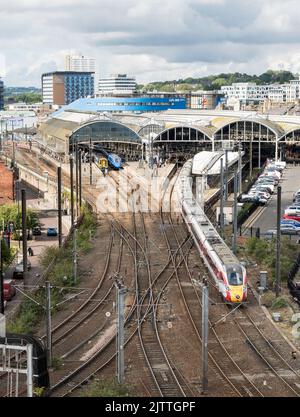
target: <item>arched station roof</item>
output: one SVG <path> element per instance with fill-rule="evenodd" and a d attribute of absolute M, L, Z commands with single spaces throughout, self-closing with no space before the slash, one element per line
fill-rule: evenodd
<path fill-rule="evenodd" d="M 88 143 L 91 137 L 93 142 L 119 142 L 131 144 L 142 144 L 142 141 L 139 135 L 131 128 L 121 123 L 114 120 L 94 120 L 76 128 L 72 133 L 70 137 L 70 143 L 73 139 L 77 142 L 82 143 Z"/>
<path fill-rule="evenodd" d="M 203 134 L 208 140 L 212 141 L 211 131 L 204 126 L 196 126 L 176 124 L 172 124 L 174 125 L 168 125 L 168 127 L 157 134 L 158 135 L 154 138 L 154 142 L 159 142 L 163 140 L 159 139 L 163 134 L 169 131 L 175 130 L 175 128 L 179 130 L 180 132 L 180 129 L 190 129 L 198 132 Z M 186 139 L 188 140 L 181 140 L 184 141 L 196 141 L 191 139 Z"/>

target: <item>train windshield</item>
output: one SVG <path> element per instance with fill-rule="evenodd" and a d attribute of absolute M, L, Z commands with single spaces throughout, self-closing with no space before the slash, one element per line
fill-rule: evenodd
<path fill-rule="evenodd" d="M 241 267 L 242 266 L 233 264 L 234 265 L 230 265 L 226 266 L 226 270 L 227 274 L 228 282 L 230 286 L 234 286 L 243 285 L 243 272 Z"/>

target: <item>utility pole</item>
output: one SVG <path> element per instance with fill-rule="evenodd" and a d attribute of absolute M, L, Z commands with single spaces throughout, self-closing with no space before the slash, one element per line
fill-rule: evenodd
<path fill-rule="evenodd" d="M 76 143 L 75 150 L 75 181 L 76 199 L 76 218 L 78 218 L 78 214 L 79 198 L 78 200 L 79 192 L 79 185 L 78 164 L 78 143 Z"/>
<path fill-rule="evenodd" d="M 3 262 L 2 243 L 2 237 L 0 237 L 0 281 L 1 285 L 0 292 L 1 290 L 0 301 L 0 311 L 4 316 L 4 292 L 3 273 Z M 3 232 L 4 234 L 4 229 Z"/>
<path fill-rule="evenodd" d="M 73 180 L 73 156 L 71 153 L 70 158 L 70 182 L 71 200 L 71 227 L 73 227 L 74 223 L 74 197 Z"/>
<path fill-rule="evenodd" d="M 225 182 L 225 201 L 229 200 L 228 199 L 228 151 L 229 150 L 225 149 Z M 221 163 L 223 166 L 223 160 L 221 157 Z"/>
<path fill-rule="evenodd" d="M 220 188 L 220 225 L 221 237 L 223 237 L 224 233 L 224 173 L 223 162 L 223 158 L 221 158 L 220 161 L 221 165 L 220 174 L 221 187 Z"/>
<path fill-rule="evenodd" d="M 233 216 L 233 233 L 232 250 L 234 254 L 236 254 L 237 248 L 237 173 L 235 169 L 234 178 L 234 197 Z"/>
<path fill-rule="evenodd" d="M 79 150 L 79 210 L 80 214 L 81 214 L 82 204 L 82 152 L 83 151 Z"/>
<path fill-rule="evenodd" d="M 12 158 L 13 162 L 13 168 L 15 165 L 15 144 L 14 139 L 13 124 L 13 119 L 12 121 L 12 132 L 11 130 L 12 136 L 12 140 L 13 154 Z"/>
<path fill-rule="evenodd" d="M 73 233 L 73 274 L 74 284 L 78 283 L 77 282 L 77 230 L 75 225 L 74 224 Z"/>
<path fill-rule="evenodd" d="M 276 247 L 276 272 L 275 287 L 276 297 L 278 297 L 281 291 L 281 278 L 280 267 L 281 245 L 281 232 L 280 228 L 281 212 L 281 186 L 279 185 L 277 189 L 277 226 Z"/>
<path fill-rule="evenodd" d="M 241 194 L 242 194 L 242 152 L 241 154 L 242 149 L 242 145 L 243 144 L 239 143 L 238 148 L 238 171 L 239 175 L 238 188 L 238 193 Z"/>
<path fill-rule="evenodd" d="M 23 272 L 24 284 L 26 279 L 27 273 L 27 221 L 26 200 L 26 191 L 27 190 L 23 189 L 21 190 L 22 196 L 22 240 L 23 246 L 22 244 L 23 254 Z"/>
<path fill-rule="evenodd" d="M 47 361 L 48 367 L 51 367 L 52 363 L 52 338 L 51 311 L 51 286 L 49 281 L 46 281 L 45 286 L 46 284 L 46 313 L 47 339 Z"/>
<path fill-rule="evenodd" d="M 125 306 L 125 294 L 127 290 L 124 286 L 122 279 L 116 280 L 117 298 L 117 376 L 119 384 L 123 384 L 124 380 L 124 332 L 125 312 L 124 314 Z"/>
<path fill-rule="evenodd" d="M 203 277 L 202 292 L 202 393 L 205 394 L 208 388 L 208 329 L 209 299 L 209 291 L 207 279 Z"/>
<path fill-rule="evenodd" d="M 89 159 L 90 175 L 90 186 L 92 186 L 93 179 L 92 178 L 92 139 L 90 136 L 89 143 Z"/>
<path fill-rule="evenodd" d="M 61 185 L 62 178 L 61 175 L 61 167 L 58 167 L 57 170 L 57 176 L 58 186 L 57 190 L 58 194 L 57 198 L 58 204 L 58 240 L 59 246 L 61 249 L 62 243 L 62 210 Z"/>

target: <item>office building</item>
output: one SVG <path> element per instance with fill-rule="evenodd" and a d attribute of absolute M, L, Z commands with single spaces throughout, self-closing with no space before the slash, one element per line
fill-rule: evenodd
<path fill-rule="evenodd" d="M 43 103 L 51 105 L 66 105 L 80 98 L 89 97 L 94 95 L 94 72 L 59 71 L 56 72 L 46 73 L 42 75 L 42 87 Z"/>
<path fill-rule="evenodd" d="M 98 91 L 98 95 L 127 95 L 134 94 L 136 90 L 136 81 L 134 77 L 129 77 L 125 74 L 114 74 L 108 77 L 103 77 L 99 79 Z"/>

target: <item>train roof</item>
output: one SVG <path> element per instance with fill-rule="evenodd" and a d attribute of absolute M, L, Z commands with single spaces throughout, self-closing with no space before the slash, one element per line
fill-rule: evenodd
<path fill-rule="evenodd" d="M 189 198 L 184 200 L 188 204 L 195 219 L 199 225 L 206 239 L 221 261 L 226 264 L 230 263 L 233 264 L 240 262 L 220 236 L 216 230 L 194 198 Z"/>

